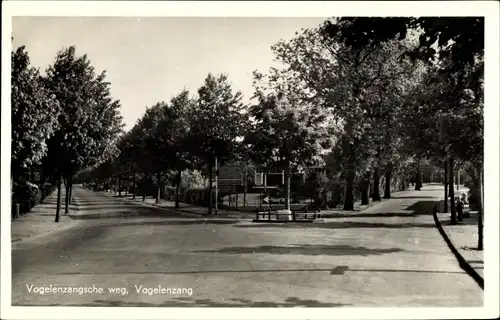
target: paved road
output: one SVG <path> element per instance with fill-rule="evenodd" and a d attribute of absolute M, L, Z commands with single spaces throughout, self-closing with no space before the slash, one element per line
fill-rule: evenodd
<path fill-rule="evenodd" d="M 124 306 L 262 307 L 346 307 L 459 306 L 463 307 L 482 306 L 484 293 L 469 276 L 462 271 L 436 229 L 430 210 L 417 216 L 411 208 L 432 208 L 432 203 L 442 194 L 438 186 L 425 186 L 424 190 L 398 194 L 398 198 L 385 201 L 356 214 L 326 219 L 321 223 L 307 224 L 258 224 L 245 221 L 222 221 L 180 217 L 129 203 L 121 203 L 114 199 L 78 188 L 73 192 L 83 210 L 99 210 L 103 212 L 119 212 L 130 217 L 82 220 L 75 227 L 46 236 L 13 243 L 13 284 L 12 305 Z M 90 294 L 66 293 L 37 294 L 28 292 L 28 286 L 60 286 L 104 288 L 102 293 L 95 292 Z M 137 289 L 152 288 L 159 288 L 159 294 L 137 293 Z M 110 293 L 107 288 L 126 288 L 120 293 Z"/>

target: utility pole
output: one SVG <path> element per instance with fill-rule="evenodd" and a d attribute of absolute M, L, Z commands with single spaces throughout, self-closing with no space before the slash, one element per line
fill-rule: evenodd
<path fill-rule="evenodd" d="M 456 185 L 457 191 L 460 189 L 460 169 L 458 169 L 457 172 L 457 187 Z"/>
<path fill-rule="evenodd" d="M 267 193 L 267 174 L 265 171 L 263 175 L 264 188 L 264 192 Z"/>
<path fill-rule="evenodd" d="M 215 157 L 215 173 L 216 171 L 215 180 L 215 214 L 218 215 L 218 166 L 217 157 Z"/>

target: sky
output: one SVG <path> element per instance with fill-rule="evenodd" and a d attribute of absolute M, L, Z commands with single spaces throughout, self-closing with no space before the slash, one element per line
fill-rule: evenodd
<path fill-rule="evenodd" d="M 146 108 L 160 101 L 168 101 L 185 88 L 194 94 L 209 73 L 215 74 L 227 73 L 234 89 L 241 91 L 247 103 L 253 93 L 252 84 L 252 73 L 256 68 L 261 72 L 267 72 L 272 65 L 274 57 L 270 47 L 281 39 L 290 39 L 303 28 L 315 28 L 327 18 L 162 18 L 148 17 L 144 18 L 122 17 L 12 17 L 13 49 L 25 44 L 32 65 L 43 71 L 53 62 L 57 52 L 66 47 L 74 45 L 78 55 L 86 54 L 98 72 L 106 70 L 107 79 L 111 84 L 111 93 L 114 99 L 120 99 L 126 129 L 130 129 L 143 114 Z"/>

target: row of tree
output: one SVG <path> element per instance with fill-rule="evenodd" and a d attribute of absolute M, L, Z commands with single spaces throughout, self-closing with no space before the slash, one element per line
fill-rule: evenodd
<path fill-rule="evenodd" d="M 326 24 L 325 30 L 329 39 L 337 36 L 347 45 L 356 50 L 410 38 L 412 29 L 418 32 L 418 45 L 404 54 L 411 59 L 425 62 L 421 80 L 409 91 L 404 103 L 400 121 L 406 130 L 400 131 L 407 135 L 406 144 L 417 158 L 425 157 L 445 170 L 445 198 L 451 197 L 451 223 L 455 224 L 457 220 L 454 199 L 454 171 L 457 167 L 464 168 L 472 182 L 471 189 L 479 204 L 479 235 L 478 248 L 483 249 L 482 237 L 483 159 L 484 134 L 483 123 L 484 95 L 484 19 L 480 17 L 438 18 L 344 18 L 337 24 Z"/>
<path fill-rule="evenodd" d="M 30 59 L 23 45 L 11 53 L 12 63 L 11 103 L 12 133 L 11 181 L 13 185 L 27 181 L 34 171 L 41 173 L 40 185 L 44 185 L 47 180 L 57 182 L 58 196 L 55 222 L 59 221 L 60 210 L 61 186 L 64 180 L 66 187 L 65 210 L 67 214 L 71 196 L 73 177 L 82 170 L 96 166 L 111 157 L 117 152 L 116 142 L 122 131 L 122 120 L 119 101 L 113 100 L 110 94 L 109 83 L 105 81 L 105 72 L 97 74 L 86 55 L 77 56 L 73 46 L 58 52 L 53 64 L 42 75 L 38 69 L 30 65 Z"/>
<path fill-rule="evenodd" d="M 44 76 L 29 66 L 29 58 L 22 47 L 12 54 L 13 179 L 18 179 L 28 169 L 41 164 L 45 176 L 67 181 L 69 200 L 74 173 L 84 171 L 93 179 L 131 181 L 148 185 L 175 184 L 178 193 L 184 170 L 205 169 L 212 180 L 214 166 L 237 160 L 244 164 L 251 163 L 264 172 L 279 170 L 285 173 L 286 209 L 290 203 L 290 177 L 303 171 L 313 163 L 327 166 L 328 177 L 343 182 L 343 208 L 353 210 L 356 190 L 360 190 L 362 204 L 381 199 L 381 188 L 388 199 L 395 179 L 413 177 L 418 191 L 421 186 L 421 163 L 432 163 L 446 172 L 445 194 L 453 199 L 454 170 L 459 166 L 467 172 L 474 183 L 473 192 L 482 200 L 483 134 L 483 54 L 484 21 L 480 18 L 344 18 L 329 20 L 314 29 L 301 30 L 291 40 L 278 42 L 271 48 L 281 68 L 271 68 L 266 75 L 255 70 L 253 103 L 249 106 L 242 103 L 242 94 L 232 88 L 227 75 L 208 75 L 194 96 L 184 90 L 168 102 L 160 102 L 148 108 L 132 129 L 122 135 L 118 101 L 111 99 L 104 73 L 96 75 L 86 56 L 76 57 L 74 47 L 61 51 Z M 212 183 L 209 183 L 209 215 L 212 209 Z M 452 224 L 457 221 L 453 200 L 451 204 Z M 480 221 L 480 240 L 483 226 Z"/>
<path fill-rule="evenodd" d="M 276 59 L 282 63 L 282 68 L 271 68 L 268 76 L 254 71 L 254 106 L 241 105 L 241 92 L 234 93 L 225 74 L 217 77 L 209 75 L 195 97 L 184 91 L 167 103 L 159 103 L 146 111 L 145 115 L 120 141 L 120 157 L 108 164 L 120 176 L 135 179 L 138 173 L 145 182 L 155 176 L 158 186 L 170 180 L 180 186 L 180 172 L 188 168 L 207 168 L 211 182 L 215 160 L 221 164 L 234 159 L 255 164 L 264 172 L 278 169 L 285 171 L 285 198 L 289 199 L 290 176 L 303 170 L 311 164 L 326 163 L 329 174 L 345 181 L 344 209 L 352 211 L 354 203 L 353 189 L 358 186 L 363 204 L 368 203 L 370 194 L 375 201 L 380 200 L 380 181 L 384 181 L 384 197 L 390 197 L 392 180 L 395 175 L 415 178 L 417 191 L 421 186 L 421 162 L 430 162 L 450 173 L 459 165 L 467 169 L 479 189 L 482 166 L 483 55 L 482 46 L 483 20 L 474 18 L 344 18 L 329 20 L 317 28 L 301 31 L 290 41 L 281 41 L 272 47 Z M 448 174 L 447 182 L 453 186 L 453 174 Z M 455 209 L 452 201 L 452 217 L 455 222 Z"/>

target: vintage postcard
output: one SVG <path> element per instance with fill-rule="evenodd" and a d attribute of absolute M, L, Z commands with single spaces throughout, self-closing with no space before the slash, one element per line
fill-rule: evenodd
<path fill-rule="evenodd" d="M 10 1 L 2 3 L 2 178 L 1 317 L 7 319 L 140 319 L 320 319 L 491 318 L 499 315 L 498 100 L 498 2 L 477 1 L 447 2 L 232 2 Z"/>

